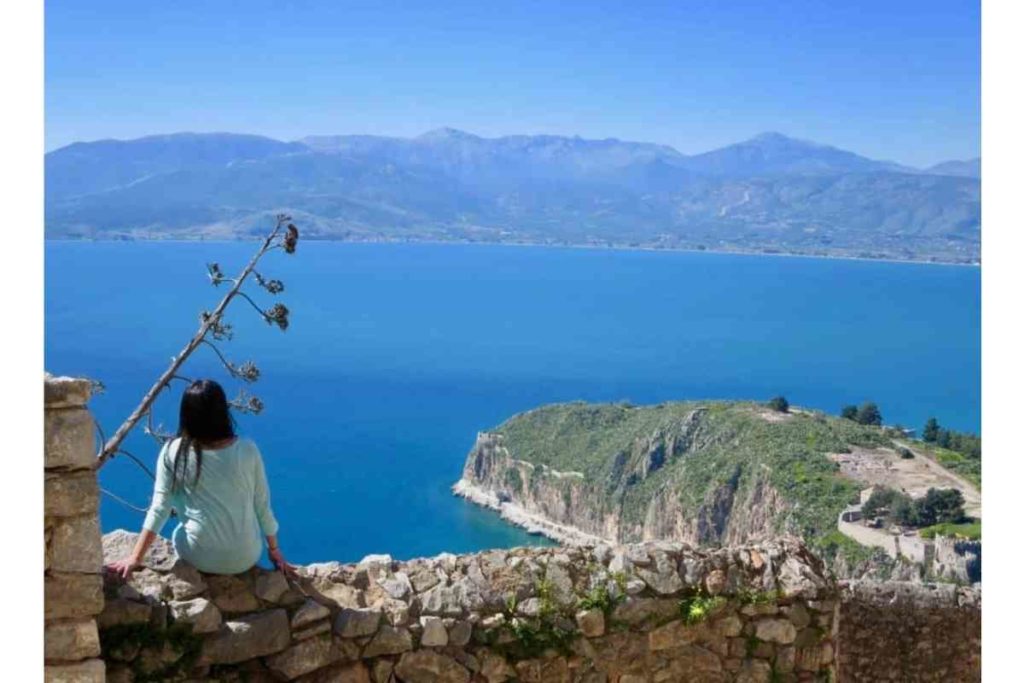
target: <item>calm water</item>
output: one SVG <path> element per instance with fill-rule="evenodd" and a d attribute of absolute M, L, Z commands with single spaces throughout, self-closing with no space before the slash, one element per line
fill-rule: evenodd
<path fill-rule="evenodd" d="M 281 297 L 293 312 L 287 333 L 269 327 L 240 301 L 230 310 L 237 336 L 222 347 L 233 360 L 256 359 L 264 377 L 252 388 L 268 406 L 260 417 L 239 417 L 241 431 L 255 438 L 264 452 L 284 548 L 292 561 L 353 560 L 371 552 L 389 552 L 399 558 L 541 542 L 449 494 L 477 433 L 519 411 L 550 401 L 628 399 L 638 404 L 688 398 L 766 398 L 783 393 L 792 403 L 837 412 L 844 403 L 878 401 L 887 422 L 919 427 L 930 414 L 956 429 L 980 428 L 980 271 L 972 268 L 777 257 L 443 245 L 362 245 L 304 242 L 295 257 L 273 252 L 261 270 L 288 285 Z M 253 243 L 66 243 L 46 245 L 46 368 L 53 373 L 87 375 L 104 381 L 108 390 L 91 404 L 105 430 L 112 432 L 196 327 L 198 310 L 213 307 L 220 294 L 206 281 L 204 263 L 217 260 L 230 276 L 248 260 Z M 122 458 L 101 470 L 102 486 L 142 506 L 147 504 L 151 481 Z M 103 528 L 138 527 L 141 515 L 104 499 Z M 223 377 L 208 350 L 198 353 L 184 374 Z M 148 437 L 135 433 L 126 446 L 152 464 L 156 448 Z M 174 428 L 176 394 L 159 403 L 159 421 Z M 224 382 L 233 396 L 238 383 Z"/>

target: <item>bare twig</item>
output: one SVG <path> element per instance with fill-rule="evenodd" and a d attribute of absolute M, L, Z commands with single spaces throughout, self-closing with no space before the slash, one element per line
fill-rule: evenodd
<path fill-rule="evenodd" d="M 202 320 L 199 329 L 176 356 L 172 358 L 171 364 L 160 376 L 144 396 L 135 409 L 107 442 L 97 457 L 95 467 L 100 468 L 116 453 L 120 445 L 127 435 L 150 410 L 159 393 L 177 374 L 179 368 L 204 340 L 214 322 L 219 321 L 226 308 L 239 293 L 242 285 L 253 270 L 261 257 L 275 245 L 275 240 L 284 228 L 285 233 L 281 247 L 291 254 L 299 234 L 286 215 L 279 215 L 274 228 L 234 282 L 232 287 L 211 313 Z M 266 314 L 261 311 L 261 315 L 266 319 Z"/>
<path fill-rule="evenodd" d="M 133 504 L 105 489 L 100 488 L 100 492 L 127 507 L 142 514 L 146 514 L 148 510 Z"/>

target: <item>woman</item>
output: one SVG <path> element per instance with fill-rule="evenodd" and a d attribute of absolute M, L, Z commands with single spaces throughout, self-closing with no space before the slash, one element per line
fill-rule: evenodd
<path fill-rule="evenodd" d="M 178 437 L 165 444 L 159 455 L 152 503 L 144 522 L 142 531 L 130 557 L 110 564 L 108 568 L 126 579 L 139 567 L 145 554 L 165 523 L 173 507 L 180 520 L 172 535 L 173 545 L 179 557 L 203 572 L 219 574 L 238 574 L 256 565 L 262 551 L 261 534 L 265 537 L 269 556 L 278 569 L 290 573 L 293 568 L 285 562 L 277 541 L 278 524 L 272 512 L 264 467 L 260 453 L 253 441 L 236 437 L 224 390 L 213 380 L 197 380 L 189 386 L 181 399 Z"/>

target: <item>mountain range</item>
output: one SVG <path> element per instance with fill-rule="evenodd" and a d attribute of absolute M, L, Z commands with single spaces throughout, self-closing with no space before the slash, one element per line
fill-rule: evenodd
<path fill-rule="evenodd" d="M 922 170 L 771 132 L 701 154 L 685 155 L 670 146 L 610 139 L 597 140 L 547 135 L 514 135 L 489 139 L 445 127 L 413 138 L 359 135 L 313 136 L 288 143 L 254 135 L 185 133 L 72 144 L 46 154 L 46 234 L 48 238 L 241 238 L 264 232 L 271 214 L 290 212 L 309 238 L 373 241 L 430 240 L 771 252 L 972 262 L 980 257 L 980 160 L 950 161 Z"/>

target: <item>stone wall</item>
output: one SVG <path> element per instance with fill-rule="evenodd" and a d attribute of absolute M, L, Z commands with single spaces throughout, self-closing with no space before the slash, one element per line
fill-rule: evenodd
<path fill-rule="evenodd" d="M 981 680 L 981 589 L 960 587 L 950 584 L 937 584 L 848 582 L 841 585 L 840 613 L 838 633 L 838 673 L 840 681 L 948 681 L 967 682 Z"/>
<path fill-rule="evenodd" d="M 102 683 L 105 670 L 95 616 L 103 610 L 102 550 L 98 514 L 98 487 L 94 468 L 96 448 L 92 418 L 86 407 L 91 388 L 89 381 L 46 376 L 44 391 L 44 526 L 45 548 L 44 571 L 44 638 L 45 680 L 49 682 Z"/>
<path fill-rule="evenodd" d="M 386 556 L 371 556 L 356 564 L 327 563 L 303 567 L 297 580 L 287 581 L 281 573 L 258 569 L 233 577 L 202 575 L 176 559 L 167 542 L 157 545 L 128 584 L 108 581 L 106 606 L 99 619 L 109 681 L 154 680 L 177 676 L 228 681 L 324 681 L 428 683 L 602 681 L 628 683 L 651 681 L 828 681 L 834 665 L 837 595 L 820 562 L 795 541 L 786 540 L 747 547 L 700 551 L 676 543 L 656 542 L 613 548 L 524 548 L 397 562 Z M 103 538 L 108 562 L 129 553 L 135 535 L 120 530 Z"/>

